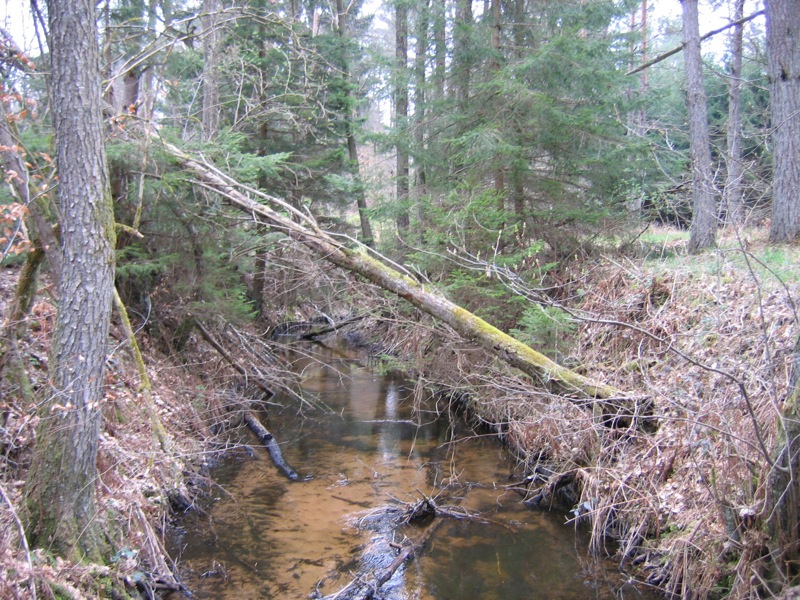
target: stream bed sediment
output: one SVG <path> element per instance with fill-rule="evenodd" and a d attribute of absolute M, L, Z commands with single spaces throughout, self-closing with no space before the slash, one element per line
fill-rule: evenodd
<path fill-rule="evenodd" d="M 281 445 L 284 458 L 300 475 L 300 481 L 290 481 L 277 470 L 264 449 L 255 446 L 255 438 L 242 438 L 255 448 L 255 454 L 243 448 L 230 454 L 211 474 L 216 484 L 202 509 L 184 517 L 175 529 L 172 552 L 178 559 L 186 584 L 196 598 L 240 599 L 249 598 L 295 599 L 336 593 L 366 568 L 392 561 L 401 545 L 419 537 L 431 523 L 397 526 L 397 514 L 428 496 L 441 506 L 452 506 L 471 517 L 458 519 L 445 516 L 415 559 L 404 564 L 381 589 L 379 598 L 429 600 L 471 598 L 512 600 L 533 598 L 594 599 L 659 597 L 632 585 L 614 562 L 588 556 L 586 533 L 568 523 L 565 514 L 530 511 L 513 488 L 523 477 L 511 455 L 492 435 L 476 433 L 457 419 L 449 419 L 431 398 L 416 397 L 411 383 L 396 375 L 378 373 L 346 351 L 316 346 L 296 355 L 293 368 L 302 375 L 303 394 L 314 407 L 292 398 L 273 398 L 266 421 Z"/>

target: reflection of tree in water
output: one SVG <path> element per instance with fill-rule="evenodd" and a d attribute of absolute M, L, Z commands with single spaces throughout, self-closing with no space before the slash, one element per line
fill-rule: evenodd
<path fill-rule="evenodd" d="M 218 499 L 209 507 L 210 521 L 198 519 L 180 543 L 185 549 L 181 561 L 200 575 L 216 563 L 223 564 L 228 580 L 221 577 L 197 578 L 188 582 L 200 598 L 237 599 L 242 597 L 305 598 L 326 575 L 366 559 L 392 560 L 397 551 L 389 543 L 417 537 L 424 530 L 412 527 L 398 529 L 391 523 L 367 531 L 353 527 L 367 510 L 385 507 L 395 498 L 411 503 L 420 500 L 420 491 L 448 504 L 463 496 L 471 511 L 480 510 L 499 520 L 512 517 L 494 514 L 496 510 L 516 510 L 513 519 L 536 524 L 520 526 L 517 535 L 502 527 L 470 522 L 446 521 L 433 535 L 423 557 L 400 569 L 382 589 L 382 597 L 391 600 L 412 597 L 422 600 L 464 597 L 481 598 L 586 597 L 572 529 L 555 517 L 528 512 L 519 506 L 520 499 L 503 490 L 513 465 L 495 441 L 480 437 L 461 420 L 434 419 L 434 410 L 423 403 L 414 409 L 414 394 L 402 379 L 379 375 L 331 354 L 325 366 L 305 358 L 300 365 L 305 393 L 317 396 L 331 411 L 304 408 L 301 415 L 296 398 L 272 398 L 286 407 L 282 410 L 270 406 L 269 427 L 279 441 L 285 458 L 302 476 L 313 475 L 312 481 L 289 483 L 260 449 L 255 460 L 244 455 L 234 457 L 213 476 L 232 496 L 217 492 Z M 542 522 L 552 523 L 540 531 Z"/>

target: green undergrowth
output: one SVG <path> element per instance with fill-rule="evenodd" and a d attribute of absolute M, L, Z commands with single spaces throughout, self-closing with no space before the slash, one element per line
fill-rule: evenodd
<path fill-rule="evenodd" d="M 664 236 L 675 235 L 674 242 L 667 255 L 656 255 L 650 252 L 642 263 L 642 267 L 657 273 L 664 274 L 679 272 L 687 272 L 705 276 L 719 277 L 720 283 L 729 282 L 734 274 L 747 274 L 756 280 L 768 290 L 774 290 L 786 284 L 793 284 L 800 281 L 800 249 L 796 246 L 772 246 L 765 242 L 766 232 L 754 229 L 739 235 L 728 234 L 723 237 L 716 248 L 697 255 L 690 255 L 685 248 L 689 236 L 679 232 L 672 234 L 665 233 Z"/>

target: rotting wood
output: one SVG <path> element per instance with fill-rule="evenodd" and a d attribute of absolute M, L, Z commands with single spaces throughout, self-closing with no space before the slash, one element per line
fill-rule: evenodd
<path fill-rule="evenodd" d="M 209 164 L 187 154 L 172 144 L 162 142 L 162 148 L 195 177 L 196 184 L 214 191 L 227 200 L 230 205 L 252 216 L 255 220 L 300 242 L 317 255 L 339 267 L 361 276 L 385 290 L 393 293 L 434 318 L 448 325 L 464 338 L 478 345 L 509 365 L 544 383 L 554 384 L 558 392 L 589 407 L 597 422 L 612 426 L 628 424 L 651 413 L 647 399 L 632 397 L 614 387 L 582 375 L 557 363 L 449 300 L 432 286 L 424 284 L 373 257 L 369 249 L 349 238 L 345 238 L 352 248 L 320 229 L 313 218 L 282 200 L 241 184 Z M 251 195 L 289 213 L 290 218 L 251 197 Z"/>
<path fill-rule="evenodd" d="M 286 463 L 279 446 L 272 433 L 267 430 L 260 421 L 254 411 L 245 409 L 243 413 L 243 419 L 250 429 L 264 446 L 267 450 L 274 464 L 286 477 L 292 481 L 298 481 L 301 477 Z"/>
<path fill-rule="evenodd" d="M 415 503 L 409 505 L 397 521 L 397 527 L 411 523 L 423 523 L 430 517 L 436 519 L 429 523 L 421 535 L 415 540 L 406 539 L 402 544 L 389 543 L 390 547 L 397 549 L 398 553 L 388 566 L 358 573 L 349 583 L 336 592 L 321 598 L 321 600 L 367 600 L 376 596 L 382 586 L 389 581 L 400 568 L 419 554 L 434 534 L 444 522 L 445 518 L 462 519 L 476 519 L 484 523 L 489 523 L 508 528 L 512 533 L 516 531 L 506 524 L 480 517 L 461 510 L 457 505 L 439 506 L 434 499 L 420 492 L 422 499 Z"/>

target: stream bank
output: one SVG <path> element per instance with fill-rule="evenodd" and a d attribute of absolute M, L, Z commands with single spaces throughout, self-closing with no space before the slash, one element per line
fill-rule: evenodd
<path fill-rule="evenodd" d="M 795 336 L 792 298 L 797 296 L 797 282 L 780 285 L 766 269 L 753 274 L 741 266 L 740 253 L 721 250 L 712 257 L 681 258 L 681 263 L 600 261 L 563 276 L 563 297 L 580 297 L 581 290 L 592 290 L 579 306 L 588 319 L 579 325 L 570 358 L 572 368 L 590 368 L 620 389 L 639 390 L 653 397 L 660 428 L 653 434 L 624 430 L 599 431 L 583 409 L 547 392 L 546 386 L 509 372 L 448 330 L 395 305 L 361 287 L 356 301 L 344 293 L 355 288 L 347 281 L 326 297 L 347 297 L 371 316 L 359 322 L 360 336 L 397 366 L 413 369 L 418 386 L 434 389 L 443 384 L 452 395 L 469 395 L 476 419 L 501 431 L 531 479 L 530 498 L 557 489 L 568 481 L 584 520 L 591 533 L 589 551 L 602 557 L 609 536 L 621 541 L 615 560 L 639 568 L 638 576 L 676 596 L 703 598 L 745 598 L 770 592 L 758 582 L 776 576 L 767 572 L 765 489 L 770 465 L 759 451 L 757 433 L 771 446 L 788 379 Z M 134 576 L 146 575 L 153 582 L 170 577 L 172 568 L 161 541 L 171 510 L 183 511 L 181 499 L 196 497 L 198 489 L 214 489 L 204 468 L 230 450 L 228 425 L 237 399 L 231 393 L 247 388 L 241 377 L 195 334 L 190 335 L 183 353 L 169 357 L 156 335 L 140 338 L 153 386 L 157 411 L 174 441 L 172 456 L 158 452 L 141 410 L 134 365 L 123 342 L 124 334 L 113 327 L 99 457 L 103 485 L 98 486 L 100 507 L 110 513 L 118 526 L 115 544 L 126 551 L 104 566 L 60 564 L 40 551 L 27 552 L 21 544 L 16 520 L 35 428 L 34 407 L 13 402 L 13 390 L 4 389 L 3 484 L 5 495 L 0 546 L 7 569 L 0 583 L 0 596 L 27 598 L 31 579 L 41 595 L 60 586 L 73 597 L 101 595 L 112 579 L 137 594 Z M 34 386 L 46 386 L 48 349 L 55 308 L 44 293 L 37 298 L 30 319 L 30 335 L 21 348 Z M 313 289 L 314 281 L 331 280 L 330 272 L 321 274 L 308 264 L 309 281 L 292 289 Z M 749 392 L 746 399 L 720 370 L 735 374 Z M 13 294 L 14 271 L 4 269 L 6 299 Z M 763 247 L 754 236 L 751 252 L 762 253 Z M 696 365 L 672 351 L 676 348 L 694 358 Z M 208 328 L 221 338 L 225 327 Z"/>
<path fill-rule="evenodd" d="M 524 476 L 514 456 L 491 435 L 474 431 L 433 397 L 416 395 L 412 383 L 394 374 L 380 374 L 343 348 L 307 347 L 291 361 L 293 370 L 302 373 L 302 393 L 314 407 L 299 405 L 296 398 L 272 397 L 265 420 L 280 441 L 282 454 L 305 481 L 291 481 L 275 468 L 264 449 L 239 450 L 211 472 L 218 488 L 201 509 L 181 520 L 173 546 L 187 584 L 198 598 L 297 598 L 338 594 L 357 574 L 371 573 L 389 566 L 405 544 L 428 534 L 427 542 L 414 561 L 400 566 L 375 597 L 390 599 L 415 598 L 430 600 L 471 596 L 509 600 L 540 597 L 612 599 L 630 583 L 615 563 L 588 557 L 588 530 L 567 523 L 565 514 L 530 511 L 517 489 Z M 424 497 L 442 507 L 441 515 L 398 525 L 404 512 Z M 339 594 L 339 598 L 362 597 Z"/>

